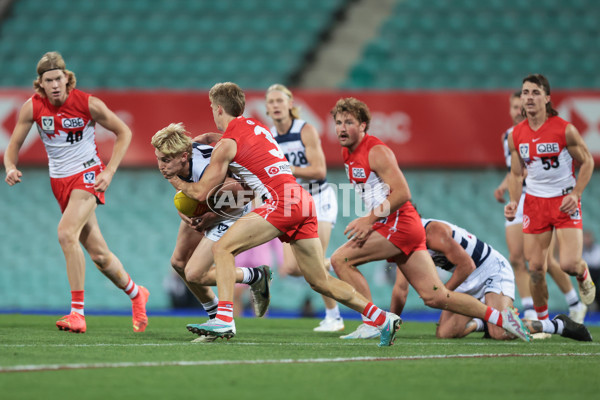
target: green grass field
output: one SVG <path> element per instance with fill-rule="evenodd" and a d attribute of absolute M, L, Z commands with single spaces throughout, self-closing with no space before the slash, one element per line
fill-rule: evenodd
<path fill-rule="evenodd" d="M 600 342 L 581 343 L 555 336 L 547 340 L 528 343 L 519 341 L 498 342 L 482 339 L 481 332 L 459 340 L 435 339 L 433 323 L 404 322 L 393 347 L 379 348 L 377 339 L 356 341 L 340 340 L 338 334 L 318 334 L 311 331 L 318 321 L 311 319 L 236 319 L 238 335 L 229 342 L 222 340 L 212 343 L 190 343 L 195 337 L 184 328 L 187 323 L 200 322 L 190 317 L 151 317 L 146 333 L 134 334 L 128 317 L 87 316 L 87 334 L 75 334 L 59 331 L 54 326 L 56 316 L 0 315 L 0 399 L 160 399 L 194 398 L 201 399 L 430 399 L 500 399 L 531 398 L 556 399 L 597 398 L 598 390 L 595 381 L 600 365 Z M 360 321 L 346 321 L 346 333 L 354 329 Z M 590 327 L 593 337 L 600 338 L 600 327 Z"/>

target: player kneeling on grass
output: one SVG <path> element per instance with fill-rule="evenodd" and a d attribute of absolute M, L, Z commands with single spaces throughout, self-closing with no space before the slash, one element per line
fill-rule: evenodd
<path fill-rule="evenodd" d="M 216 285 L 216 278 L 212 249 L 214 243 L 220 239 L 232 224 L 249 210 L 250 204 L 236 208 L 212 209 L 178 192 L 175 198 L 175 203 L 181 218 L 176 244 L 171 260 L 171 265 L 201 304 L 211 319 L 215 318 L 219 300 L 210 287 Z M 210 162 L 213 147 L 203 144 L 193 143 L 183 124 L 171 124 L 153 135 L 151 143 L 154 147 L 159 169 L 165 177 L 176 175 L 186 182 L 197 182 Z M 236 282 L 250 285 L 256 315 L 261 318 L 267 310 L 270 301 L 269 290 L 271 271 L 267 265 L 256 268 L 236 267 L 235 274 Z M 218 193 L 235 195 L 244 188 L 234 179 L 228 177 Z M 215 336 L 200 336 L 205 341 L 213 341 Z M 188 324 L 188 329 L 194 333 L 194 327 Z"/>
<path fill-rule="evenodd" d="M 470 295 L 495 308 L 513 307 L 514 295 L 514 275 L 509 263 L 500 253 L 468 231 L 446 221 L 421 218 L 426 234 L 426 241 L 428 250 L 437 267 L 453 273 L 445 285 L 447 289 Z M 463 337 L 474 331 L 487 331 L 490 338 L 499 340 L 514 339 L 514 335 L 508 335 L 504 330 L 490 323 L 486 325 L 483 320 L 476 318 L 472 319 L 443 309 L 435 335 L 440 338 L 458 338 Z M 563 314 L 544 324 L 539 321 L 522 320 L 531 333 L 551 333 L 578 340 L 587 341 L 592 339 L 584 325 L 575 323 Z M 392 298 L 392 310 L 397 313 L 401 313 L 407 298 L 408 284 L 403 274 L 398 270 Z"/>

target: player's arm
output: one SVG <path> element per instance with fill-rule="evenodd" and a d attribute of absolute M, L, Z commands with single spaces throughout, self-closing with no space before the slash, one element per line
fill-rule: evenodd
<path fill-rule="evenodd" d="M 109 162 L 106 166 L 106 169 L 100 173 L 96 179 L 95 189 L 101 192 L 106 190 L 112 180 L 113 176 L 125 155 L 132 138 L 132 133 L 130 129 L 113 111 L 109 109 L 103 101 L 93 96 L 89 96 L 89 108 L 92 119 L 102 126 L 116 135 L 116 140 L 113 147 L 113 151 Z"/>
<path fill-rule="evenodd" d="M 206 168 L 203 173 L 201 179 L 197 182 L 185 182 L 175 175 L 169 178 L 169 182 L 178 190 L 182 190 L 186 195 L 199 201 L 206 201 L 213 189 L 219 187 L 224 181 L 227 176 L 229 164 L 233 159 L 237 151 L 237 145 L 235 141 L 231 139 L 225 139 L 219 141 L 212 152 L 210 164 Z"/>
<path fill-rule="evenodd" d="M 371 148 L 368 158 L 371 171 L 377 172 L 377 174 L 389 188 L 389 194 L 386 201 L 372 210 L 368 215 L 356 219 L 349 224 L 344 233 L 349 239 L 359 240 L 365 240 L 372 231 L 372 226 L 374 222 L 389 215 L 397 210 L 407 201 L 411 199 L 410 190 L 403 174 L 398 166 L 395 155 L 388 146 L 378 145 Z"/>
<path fill-rule="evenodd" d="M 208 133 L 201 134 L 193 138 L 193 141 L 197 143 L 208 145 L 215 143 L 219 141 L 223 135 L 223 133 L 215 132 L 206 132 Z"/>
<path fill-rule="evenodd" d="M 505 176 L 501 183 L 499 185 L 494 191 L 494 196 L 498 202 L 503 203 L 504 203 L 504 195 L 505 193 L 508 189 L 508 176 L 510 172 L 508 172 Z M 504 144 L 504 133 L 501 138 L 502 147 Z"/>
<path fill-rule="evenodd" d="M 510 221 L 514 220 L 517 210 L 518 205 L 522 192 L 522 188 L 524 176 L 524 164 L 514 145 L 513 136 L 511 132 L 508 137 L 508 146 L 511 156 L 511 168 L 508 177 L 509 202 L 505 207 L 504 213 L 506 218 Z"/>
<path fill-rule="evenodd" d="M 465 250 L 452 237 L 452 229 L 446 224 L 434 221 L 432 221 L 425 227 L 426 232 L 427 248 L 443 253 L 450 263 L 455 264 L 455 269 L 450 278 L 445 285 L 449 290 L 455 290 L 476 268 L 475 263 Z"/>
<path fill-rule="evenodd" d="M 33 122 L 33 107 L 32 100 L 30 99 L 23 104 L 19 113 L 17 121 L 4 155 L 4 163 L 6 175 L 5 180 L 10 186 L 12 186 L 21 181 L 22 172 L 17 169 L 18 158 L 18 154 L 32 126 Z"/>
<path fill-rule="evenodd" d="M 571 215 L 576 209 L 580 198 L 585 188 L 589 182 L 594 168 L 594 160 L 585 143 L 575 126 L 569 123 L 566 128 L 566 133 L 567 151 L 580 165 L 578 174 L 576 184 L 572 192 L 565 196 L 559 210 Z"/>
<path fill-rule="evenodd" d="M 305 124 L 301 131 L 301 139 L 306 151 L 305 155 L 309 165 L 301 167 L 291 166 L 294 177 L 308 179 L 316 179 L 318 180 L 325 179 L 327 171 L 325 157 L 321 144 L 320 138 L 315 128 L 311 125 Z"/>

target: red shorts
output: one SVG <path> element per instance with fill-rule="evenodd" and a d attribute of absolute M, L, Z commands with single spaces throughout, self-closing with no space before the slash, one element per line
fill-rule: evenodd
<path fill-rule="evenodd" d="M 97 200 L 97 204 L 105 204 L 105 196 L 104 192 L 98 192 L 94 190 L 94 185 L 96 180 L 96 176 L 104 169 L 104 165 L 97 165 L 74 175 L 62 178 L 50 178 L 51 186 L 53 193 L 59 204 L 62 212 L 66 209 L 70 198 L 71 192 L 75 189 L 86 191 L 94 195 Z"/>
<path fill-rule="evenodd" d="M 267 199 L 264 204 L 252 211 L 262 217 L 283 233 L 279 238 L 283 242 L 289 242 L 295 240 L 314 238 L 318 238 L 318 224 L 314 202 L 312 196 L 298 184 L 291 190 L 286 190 L 286 194 L 278 193 L 279 197 L 275 198 Z"/>
<path fill-rule="evenodd" d="M 402 207 L 382 221 L 373 223 L 373 229 L 384 237 L 401 250 L 404 254 L 409 255 L 416 251 L 423 250 L 427 250 L 426 243 L 426 235 L 419 215 L 414 207 L 410 202 L 406 202 Z"/>
<path fill-rule="evenodd" d="M 523 232 L 530 234 L 537 234 L 549 231 L 553 228 L 559 229 L 570 228 L 582 229 L 581 201 L 578 205 L 577 211 L 571 215 L 562 212 L 558 209 L 562 203 L 564 196 L 547 198 L 536 197 L 526 193 L 523 212 Z"/>

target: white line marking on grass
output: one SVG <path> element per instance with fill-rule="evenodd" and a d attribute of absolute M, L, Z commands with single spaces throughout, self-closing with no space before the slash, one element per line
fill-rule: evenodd
<path fill-rule="evenodd" d="M 365 357 L 331 358 L 288 359 L 244 360 L 219 360 L 185 361 L 141 362 L 99 363 L 57 364 L 37 365 L 21 365 L 5 367 L 0 367 L 0 373 L 19 372 L 30 372 L 64 370 L 108 368 L 153 367 L 178 366 L 203 366 L 226 365 L 284 364 L 338 363 L 347 362 L 371 362 L 394 361 L 408 361 L 438 359 L 455 359 L 488 358 L 533 357 L 581 357 L 600 356 L 600 353 L 531 353 L 527 354 L 509 353 L 497 353 L 495 354 L 466 354 L 444 355 L 423 355 L 388 357 Z"/>
<path fill-rule="evenodd" d="M 153 343 L 129 343 L 125 344 L 105 343 L 71 344 L 59 343 L 39 344 L 0 344 L 0 348 L 53 347 L 155 347 L 188 346 L 198 346 L 203 344 L 193 343 L 189 342 Z M 292 343 L 288 342 L 284 343 L 278 342 L 248 342 L 238 341 L 226 342 L 228 346 L 256 346 L 260 345 L 277 346 L 306 346 L 310 347 L 321 346 L 325 347 L 338 346 L 349 346 L 372 347 L 378 340 L 341 340 L 337 342 L 312 342 Z M 490 344 L 504 346 L 520 345 L 521 341 L 474 342 L 447 340 L 449 341 L 431 342 L 401 341 L 397 339 L 396 344 L 404 347 L 415 346 L 429 346 L 433 345 L 450 346 L 460 345 L 479 346 L 489 346 Z M 552 342 L 547 340 L 539 343 L 550 344 L 553 346 L 571 346 L 576 342 Z M 577 346 L 592 346 L 596 347 L 600 346 L 600 342 L 578 342 Z"/>

